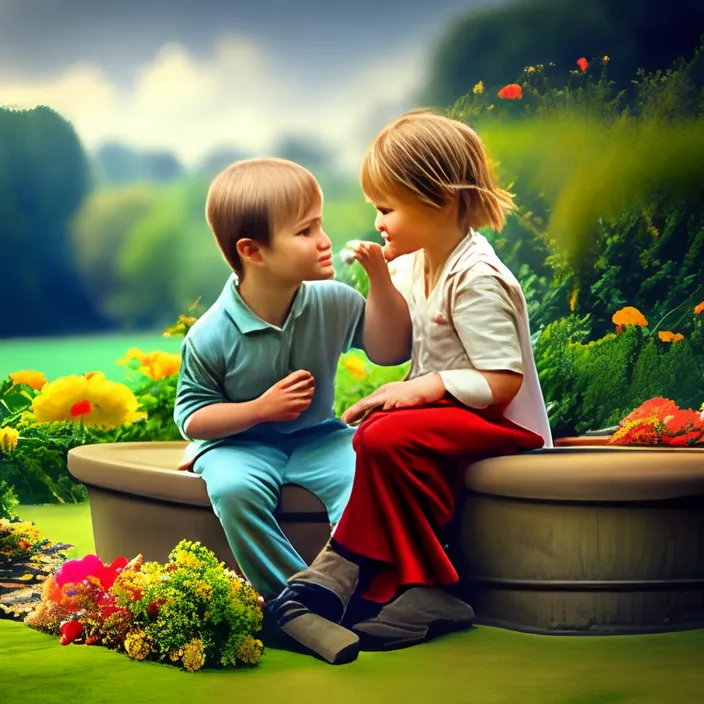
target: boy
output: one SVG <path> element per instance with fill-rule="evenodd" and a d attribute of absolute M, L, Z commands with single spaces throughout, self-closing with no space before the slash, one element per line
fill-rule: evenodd
<path fill-rule="evenodd" d="M 338 521 L 351 490 L 355 461 L 351 440 L 354 430 L 333 417 L 334 380 L 340 355 L 352 348 L 362 348 L 377 364 L 397 364 L 410 356 L 410 338 L 395 336 L 377 323 L 378 313 L 365 314 L 365 299 L 352 288 L 333 280 L 331 241 L 322 229 L 322 193 L 314 177 L 303 167 L 281 159 L 253 159 L 234 163 L 215 178 L 207 196 L 206 217 L 221 252 L 234 272 L 214 305 L 196 322 L 184 339 L 174 418 L 183 436 L 191 441 L 182 468 L 190 467 L 206 481 L 208 493 L 240 569 L 264 599 L 283 590 L 289 577 L 307 566 L 278 526 L 274 513 L 283 483 L 295 483 L 313 492 L 324 502 L 332 524 Z"/>

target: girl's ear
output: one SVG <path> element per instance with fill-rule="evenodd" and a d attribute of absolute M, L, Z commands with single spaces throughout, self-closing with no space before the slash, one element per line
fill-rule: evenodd
<path fill-rule="evenodd" d="M 259 243 L 249 238 L 243 238 L 237 241 L 236 249 L 242 262 L 247 261 L 251 263 L 261 263 L 263 260 Z"/>

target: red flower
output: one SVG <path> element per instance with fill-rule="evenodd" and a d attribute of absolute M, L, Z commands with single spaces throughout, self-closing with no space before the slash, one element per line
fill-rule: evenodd
<path fill-rule="evenodd" d="M 576 63 L 581 70 L 582 72 L 586 72 L 587 68 L 588 68 L 589 64 L 586 58 L 582 57 L 583 58 L 578 59 Z"/>
<path fill-rule="evenodd" d="M 522 99 L 523 97 L 522 89 L 520 85 L 515 83 L 507 85 L 501 89 L 498 93 L 498 98 L 511 99 Z"/>
<path fill-rule="evenodd" d="M 78 417 L 76 416 L 86 415 L 90 413 L 92 409 L 91 404 L 89 400 L 83 400 L 72 404 L 70 411 L 72 417 Z"/>
<path fill-rule="evenodd" d="M 691 445 L 700 440 L 702 434 L 700 430 L 696 430 L 684 434 L 673 437 L 668 435 L 663 435 L 663 444 L 673 446 L 686 446 Z"/>
<path fill-rule="evenodd" d="M 67 645 L 71 643 L 83 633 L 83 626 L 79 620 L 70 620 L 62 623 L 60 627 L 60 632 L 62 636 L 60 640 L 60 645 Z"/>
<path fill-rule="evenodd" d="M 97 571 L 95 575 L 100 581 L 102 588 L 106 591 L 112 587 L 118 575 L 122 570 L 128 564 L 128 560 L 124 557 L 119 557 L 114 560 L 110 566 L 106 566 L 101 570 Z"/>
<path fill-rule="evenodd" d="M 678 406 L 671 400 L 661 397 L 657 397 L 647 401 L 624 418 L 621 423 L 624 425 L 632 421 L 652 417 L 656 417 L 661 420 L 670 415 L 675 415 L 679 410 Z"/>
<path fill-rule="evenodd" d="M 665 429 L 668 434 L 672 435 L 676 435 L 683 432 L 690 432 L 700 427 L 700 422 L 699 412 L 689 409 L 685 410 L 679 410 L 672 414 L 666 414 L 672 416 L 665 424 Z"/>
<path fill-rule="evenodd" d="M 165 603 L 165 599 L 151 601 L 148 607 L 148 614 L 152 622 L 156 620 L 161 606 Z"/>
<path fill-rule="evenodd" d="M 649 445 L 658 444 L 659 440 L 658 434 L 656 428 L 650 423 L 639 423 L 631 428 L 619 439 L 618 444 L 631 445 Z"/>

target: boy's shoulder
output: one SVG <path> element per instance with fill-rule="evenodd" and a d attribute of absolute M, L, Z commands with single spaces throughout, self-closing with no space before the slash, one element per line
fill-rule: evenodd
<path fill-rule="evenodd" d="M 192 326 L 184 338 L 183 345 L 187 344 L 199 353 L 216 350 L 225 346 L 231 347 L 240 335 L 238 328 L 232 321 L 218 299 Z"/>
<path fill-rule="evenodd" d="M 318 302 L 318 301 L 335 303 L 342 302 L 347 303 L 358 299 L 364 300 L 363 296 L 355 289 L 351 286 L 342 282 L 334 280 L 322 280 L 306 282 L 307 293 L 310 302 Z"/>

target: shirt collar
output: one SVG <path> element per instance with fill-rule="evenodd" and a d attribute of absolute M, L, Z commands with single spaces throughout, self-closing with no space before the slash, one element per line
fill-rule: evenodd
<path fill-rule="evenodd" d="M 282 329 L 264 320 L 251 310 L 242 298 L 237 288 L 237 275 L 231 274 L 222 292 L 219 300 L 226 312 L 241 332 L 245 334 L 267 329 L 277 330 L 284 329 L 289 326 L 302 314 L 308 294 L 305 282 L 301 284 L 296 293 L 288 316 Z"/>

